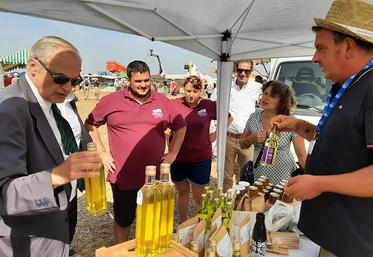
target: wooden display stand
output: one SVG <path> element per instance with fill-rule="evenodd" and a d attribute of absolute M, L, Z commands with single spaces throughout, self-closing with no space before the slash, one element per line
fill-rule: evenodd
<path fill-rule="evenodd" d="M 107 247 L 103 247 L 96 250 L 96 257 L 136 257 L 135 250 L 135 240 L 131 240 L 120 244 L 115 245 L 111 247 L 105 248 Z M 197 257 L 197 254 L 193 252 L 181 245 L 174 242 L 172 242 L 172 248 L 165 252 L 161 254 L 160 254 L 156 256 L 163 257 Z"/>

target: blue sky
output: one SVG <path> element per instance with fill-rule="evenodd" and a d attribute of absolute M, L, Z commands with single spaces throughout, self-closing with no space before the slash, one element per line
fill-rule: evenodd
<path fill-rule="evenodd" d="M 202 56 L 186 50 L 167 44 L 159 42 L 153 42 L 144 38 L 127 34 L 66 23 L 14 14 L 0 12 L 0 25 L 1 29 L 0 50 L 0 59 L 23 49 L 30 49 L 34 42 L 44 36 L 51 35 L 59 36 L 73 43 L 79 50 L 83 60 L 82 69 L 83 72 L 91 72 L 104 71 L 106 66 L 107 61 L 115 60 L 126 66 L 131 61 L 137 59 L 145 61 L 150 67 L 152 73 L 158 73 L 158 65 L 155 57 L 149 56 L 149 49 L 153 49 L 155 53 L 160 56 L 163 68 L 167 74 L 183 74 L 187 71 L 182 68 L 191 60 L 195 63 L 201 72 L 206 72 L 209 76 L 212 67 L 216 66 L 216 62 L 210 63 L 211 59 Z"/>

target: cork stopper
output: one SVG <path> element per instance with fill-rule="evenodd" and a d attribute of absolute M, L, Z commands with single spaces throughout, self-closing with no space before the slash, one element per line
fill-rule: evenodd
<path fill-rule="evenodd" d="M 94 142 L 91 142 L 87 143 L 87 151 L 96 152 L 97 151 L 97 147 L 95 143 Z"/>
<path fill-rule="evenodd" d="M 148 176 L 155 176 L 156 174 L 156 166 L 150 165 L 149 165 L 145 167 L 146 171 L 145 169 L 145 174 Z"/>
<path fill-rule="evenodd" d="M 160 173 L 170 173 L 170 164 L 168 163 L 162 163 L 160 166 Z"/>

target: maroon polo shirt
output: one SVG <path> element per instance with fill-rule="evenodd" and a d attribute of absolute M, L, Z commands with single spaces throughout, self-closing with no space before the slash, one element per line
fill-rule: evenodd
<path fill-rule="evenodd" d="M 203 99 L 200 102 L 196 107 L 192 108 L 188 107 L 185 101 L 185 97 L 172 100 L 177 108 L 187 122 L 187 129 L 185 137 L 181 148 L 175 161 L 179 163 L 193 163 L 211 159 L 212 155 L 212 148 L 209 136 L 209 132 L 210 124 L 211 120 L 216 120 L 217 115 L 216 106 L 216 102 L 214 101 Z"/>
<path fill-rule="evenodd" d="M 175 131 L 186 125 L 184 118 L 171 106 L 171 101 L 163 95 L 156 92 L 152 91 L 150 97 L 141 105 L 130 96 L 128 89 L 104 96 L 87 118 L 87 123 L 96 126 L 107 124 L 109 145 L 111 154 L 114 160 L 116 168 L 115 173 L 108 173 L 108 180 L 112 183 L 116 183 L 121 190 L 137 189 L 141 188 L 144 183 L 145 177 L 145 165 L 154 165 L 159 166 L 165 150 L 165 136 L 164 131 L 168 128 Z"/>

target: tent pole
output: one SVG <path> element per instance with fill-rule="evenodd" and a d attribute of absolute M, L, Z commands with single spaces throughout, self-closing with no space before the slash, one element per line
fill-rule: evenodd
<path fill-rule="evenodd" d="M 222 39 L 222 53 L 221 60 L 217 62 L 218 73 L 217 88 L 217 104 L 218 108 L 217 119 L 218 124 L 217 127 L 217 169 L 218 187 L 223 187 L 224 171 L 225 158 L 226 146 L 226 141 L 228 121 L 229 106 L 231 85 L 231 77 L 233 69 L 233 63 L 229 61 L 229 53 L 227 53 L 227 41 L 231 39 L 231 35 L 230 32 L 226 31 Z"/>

